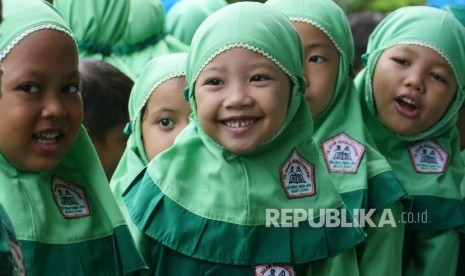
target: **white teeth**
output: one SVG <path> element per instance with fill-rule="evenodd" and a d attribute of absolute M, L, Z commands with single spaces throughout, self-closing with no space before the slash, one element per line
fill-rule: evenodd
<path fill-rule="evenodd" d="M 38 137 L 38 142 L 44 144 L 49 144 L 56 143 L 59 136 L 60 135 L 59 132 L 44 132 L 36 135 L 37 139 Z"/>
<path fill-rule="evenodd" d="M 248 126 L 254 123 L 254 120 L 245 120 L 239 121 L 241 120 L 237 120 L 233 121 L 226 121 L 225 123 L 228 127 L 235 128 L 240 128 Z"/>
<path fill-rule="evenodd" d="M 414 101 L 411 99 L 407 97 L 403 97 L 399 100 L 401 100 L 406 103 L 414 107 L 416 107 L 416 105 L 415 101 Z"/>

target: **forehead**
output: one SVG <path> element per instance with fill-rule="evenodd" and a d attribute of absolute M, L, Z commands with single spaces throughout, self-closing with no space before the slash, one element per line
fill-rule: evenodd
<path fill-rule="evenodd" d="M 452 72 L 452 68 L 449 62 L 436 50 L 432 48 L 424 46 L 413 44 L 398 44 L 393 46 L 386 49 L 384 53 L 405 55 L 407 57 L 420 59 L 429 61 L 435 66 L 441 67 L 446 70 L 448 70 Z"/>

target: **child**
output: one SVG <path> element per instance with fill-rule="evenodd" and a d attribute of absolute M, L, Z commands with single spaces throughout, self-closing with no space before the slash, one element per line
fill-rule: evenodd
<path fill-rule="evenodd" d="M 191 111 L 189 104 L 183 97 L 183 91 L 187 84 L 185 80 L 186 53 L 175 53 L 154 58 L 143 68 L 141 74 L 137 80 L 130 97 L 129 108 L 131 120 L 126 129 L 130 133 L 126 148 L 110 183 L 111 188 L 123 212 L 127 215 L 127 210 L 122 201 L 122 194 L 137 175 L 141 172 L 151 159 L 162 151 L 172 146 L 174 140 L 181 130 L 187 125 Z M 145 252 L 144 242 L 145 238 L 136 227 L 131 227 L 132 233 L 146 260 L 150 260 L 149 253 Z M 132 226 L 130 219 L 128 218 L 128 224 Z M 148 261 L 148 265 L 154 265 Z"/>
<path fill-rule="evenodd" d="M 128 23 L 126 27 L 125 33 L 112 49 L 113 53 L 120 58 L 120 59 L 129 70 L 122 71 L 135 80 L 139 75 L 141 70 L 145 65 L 149 61 L 154 57 L 170 53 L 185 52 L 189 47 L 165 31 L 165 15 L 162 4 L 159 0 L 128 0 L 130 4 Z"/>
<path fill-rule="evenodd" d="M 136 249 L 125 221 L 114 200 L 98 158 L 87 134 L 82 127 L 82 101 L 79 88 L 78 54 L 75 40 L 59 14 L 46 1 L 28 0 L 3 0 L 3 21 L 0 25 L 0 58 L 4 71 L 1 84 L 0 115 L 2 122 L 0 130 L 0 202 L 10 217 L 23 253 L 27 275 L 128 275 L 137 273 L 146 267 Z"/>
<path fill-rule="evenodd" d="M 109 63 L 128 75 L 129 68 L 118 56 L 114 55 L 112 48 L 125 34 L 129 16 L 130 4 L 129 0 L 118 1 L 110 0 L 81 0 L 77 1 L 73 0 L 53 0 L 53 4 L 67 23 L 75 36 L 78 44 L 80 58 L 91 58 Z"/>
<path fill-rule="evenodd" d="M 460 193 L 460 184 L 464 176 L 463 164 L 460 158 L 458 133 L 455 128 L 456 115 L 463 102 L 465 90 L 465 30 L 453 16 L 442 10 L 429 7 L 405 7 L 393 12 L 381 22 L 370 37 L 366 56 L 367 65 L 356 78 L 356 84 L 362 101 L 363 117 L 379 149 L 386 157 L 412 200 L 411 208 L 402 219 L 407 223 L 404 246 L 404 275 L 455 275 L 459 238 L 457 229 L 465 224 L 464 211 Z"/>
<path fill-rule="evenodd" d="M 304 74 L 307 82 L 306 93 L 307 102 L 313 115 L 315 132 L 313 137 L 325 159 L 329 175 L 335 184 L 348 208 L 356 213 L 360 211 L 367 213 L 371 210 L 376 210 L 374 219 L 380 220 L 387 211 L 395 217 L 397 223 L 401 219 L 402 205 L 399 200 L 405 195 L 405 191 L 396 178 L 386 160 L 377 150 L 364 126 L 359 103 L 353 80 L 354 47 L 351 38 L 351 32 L 344 12 L 337 4 L 330 0 L 296 0 L 291 2 L 284 0 L 270 0 L 266 3 L 285 12 L 299 33 L 305 52 Z M 358 249 L 360 273 L 364 275 L 401 275 L 403 226 L 400 222 L 393 227 L 387 225 L 377 228 L 365 227 L 368 238 Z"/>
<path fill-rule="evenodd" d="M 358 275 L 353 246 L 362 240 L 365 236 L 359 227 L 312 227 L 307 220 L 325 222 L 325 210 L 347 211 L 329 178 L 312 139 L 312 119 L 303 98 L 304 84 L 302 77 L 302 47 L 298 34 L 284 14 L 261 3 L 241 2 L 225 7 L 211 14 L 196 31 L 188 54 L 186 74 L 188 88 L 185 92 L 192 109 L 189 125 L 177 137 L 173 146 L 156 156 L 123 193 L 124 201 L 133 222 L 150 240 L 151 263 L 154 267 L 154 275 L 255 275 L 269 275 L 273 270 L 276 275 L 342 275 Z M 309 210 L 316 211 L 299 223 L 291 218 L 287 223 L 278 218 L 271 222 L 269 214 L 284 211 Z M 339 254 L 345 258 L 330 258 Z M 346 212 L 348 220 L 354 219 Z"/>
<path fill-rule="evenodd" d="M 81 77 L 81 92 L 83 100 L 84 114 L 84 118 L 83 123 L 87 130 L 101 162 L 108 180 L 110 180 L 123 153 L 126 146 L 127 139 L 127 135 L 123 132 L 125 124 L 129 119 L 128 108 L 129 96 L 134 83 L 129 77 L 116 68 L 105 62 L 88 58 L 80 59 L 79 65 L 79 69 Z"/>
<path fill-rule="evenodd" d="M 190 45 L 193 36 L 195 31 L 205 18 L 213 12 L 229 4 L 224 0 L 183 0 L 173 6 L 173 7 L 166 15 L 166 28 L 168 32 L 177 38 L 186 45 Z"/>

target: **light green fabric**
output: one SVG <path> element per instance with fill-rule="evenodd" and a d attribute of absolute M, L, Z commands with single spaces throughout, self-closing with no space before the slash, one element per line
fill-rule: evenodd
<path fill-rule="evenodd" d="M 190 45 L 193 35 L 198 27 L 210 14 L 219 9 L 228 5 L 228 3 L 224 0 L 182 0 L 174 5 L 168 12 L 166 15 L 166 29 L 171 34 L 187 45 Z"/>
<path fill-rule="evenodd" d="M 325 158 L 330 176 L 336 185 L 347 205 L 351 210 L 376 206 L 382 208 L 390 205 L 403 196 L 404 192 L 400 184 L 393 179 L 377 184 L 393 187 L 393 193 L 378 196 L 378 199 L 386 197 L 379 202 L 374 203 L 372 199 L 361 198 L 364 190 L 368 189 L 369 179 L 385 172 L 391 173 L 391 169 L 385 158 L 379 153 L 363 123 L 362 115 L 358 98 L 353 79 L 354 47 L 351 32 L 345 13 L 337 4 L 330 0 L 298 0 L 294 1 L 278 0 L 270 0 L 265 3 L 284 12 L 292 22 L 304 22 L 317 28 L 328 36 L 340 54 L 337 82 L 332 99 L 329 105 L 314 121 L 314 138 L 319 150 Z M 332 149 L 337 145 L 346 146 L 348 141 L 352 143 L 350 148 L 351 166 L 347 169 L 333 169 L 330 163 L 343 161 L 333 160 L 331 156 L 335 154 Z M 360 196 L 352 200 L 344 199 L 344 194 L 355 191 L 360 192 Z M 373 202 L 373 206 L 366 206 L 366 202 Z M 348 138 L 340 138 L 340 134 L 348 136 Z M 325 147 L 326 144 L 332 144 L 331 146 Z M 376 190 L 378 187 L 369 187 Z"/>
<path fill-rule="evenodd" d="M 266 227 L 266 209 L 315 209 L 315 218 L 319 218 L 319 210 L 344 208 L 343 203 L 327 173 L 312 137 L 313 132 L 311 116 L 303 97 L 304 87 L 302 76 L 303 51 L 298 34 L 284 14 L 261 3 L 241 2 L 232 4 L 213 13 L 201 24 L 193 38 L 188 55 L 186 74 L 188 88 L 185 92 L 193 111 L 190 118 L 190 123 L 178 136 L 173 146 L 150 161 L 145 175 L 132 183 L 123 196 L 132 218 L 136 224 L 155 240 L 155 244 L 160 244 L 197 260 L 199 266 L 206 261 L 222 264 L 252 265 L 264 263 L 283 262 L 293 264 L 309 262 L 318 258 L 333 256 L 352 247 L 364 238 L 364 234 L 359 227 L 313 228 L 306 223 L 294 228 Z M 287 115 L 280 130 L 267 141 L 248 153 L 239 154 L 228 151 L 207 135 L 199 125 L 194 90 L 195 81 L 206 64 L 223 52 L 237 47 L 256 52 L 271 60 L 287 74 L 292 82 L 292 90 Z M 300 164 L 309 163 L 314 170 L 314 182 L 305 182 L 315 189 L 316 193 L 288 199 L 281 177 L 290 159 L 300 155 Z M 282 250 L 262 251 L 266 248 L 276 249 L 277 245 Z M 316 242 L 319 246 L 308 246 L 310 240 Z M 176 221 L 180 227 L 171 227 Z"/>
<path fill-rule="evenodd" d="M 183 43 L 173 36 L 166 33 L 165 28 L 165 13 L 162 5 L 159 0 L 128 0 L 130 4 L 128 23 L 126 26 L 125 33 L 112 49 L 113 53 L 119 57 L 123 63 L 127 65 L 128 70 L 122 71 L 134 79 L 138 77 L 140 72 L 147 62 L 153 58 L 164 54 L 187 51 L 188 46 Z"/>
<path fill-rule="evenodd" d="M 442 10 L 429 7 L 406 7 L 393 12 L 381 22 L 370 37 L 367 52 L 367 67 L 356 77 L 356 83 L 361 98 L 364 118 L 380 151 L 385 155 L 403 185 L 413 200 L 412 210 L 420 212 L 428 207 L 428 215 L 431 220 L 426 225 L 416 224 L 417 229 L 445 229 L 465 224 L 464 208 L 459 206 L 461 201 L 460 184 L 464 176 L 464 172 L 459 149 L 459 138 L 455 126 L 458 111 L 462 103 L 465 91 L 465 63 L 461 62 L 465 59 L 465 29 L 453 16 Z M 378 58 L 385 49 L 397 44 L 412 44 L 430 48 L 437 52 L 447 60 L 453 70 L 458 83 L 458 89 L 455 98 L 442 118 L 431 128 L 418 134 L 407 136 L 401 136 L 388 130 L 376 116 L 373 100 L 371 80 Z M 437 143 L 444 152 L 442 158 L 448 158 L 444 171 L 436 173 L 422 173 L 416 171 L 409 153 L 409 149 L 413 151 L 416 144 L 426 142 L 425 148 Z M 436 207 L 430 203 L 436 198 L 443 203 Z M 446 216 L 438 215 L 444 213 L 447 208 L 454 212 Z"/>
<path fill-rule="evenodd" d="M 116 67 L 124 73 L 128 71 L 127 66 L 117 57 L 112 54 L 112 48 L 116 42 L 122 38 L 125 32 L 129 15 L 130 4 L 129 0 L 120 0 L 116 1 L 112 0 L 81 0 L 77 1 L 73 0 L 54 0 L 53 4 L 69 26 L 76 38 L 79 48 L 79 57 L 84 58 L 86 57 L 104 61 Z"/>
<path fill-rule="evenodd" d="M 163 83 L 175 77 L 185 77 L 185 70 L 187 53 L 173 53 L 157 57 L 148 62 L 143 69 L 132 90 L 129 101 L 129 109 L 130 121 L 126 127 L 126 131 L 130 134 L 128 139 L 126 148 L 114 173 L 110 183 L 110 187 L 121 210 L 126 218 L 137 247 L 145 259 L 148 260 L 147 245 L 146 239 L 143 234 L 132 222 L 129 217 L 126 206 L 122 200 L 122 194 L 141 171 L 144 169 L 148 162 L 144 147 L 144 143 L 142 139 L 142 112 L 154 90 Z M 147 262 L 150 267 L 154 264 Z"/>
<path fill-rule="evenodd" d="M 91 267 L 80 268 L 84 262 L 95 262 L 92 268 L 97 274 L 114 273 L 125 274 L 139 270 L 145 266 L 137 252 L 122 215 L 114 200 L 98 157 L 85 129 L 81 126 L 76 143 L 53 170 L 42 172 L 27 172 L 15 169 L 0 152 L 0 201 L 10 217 L 18 239 L 28 253 L 25 257 L 28 275 L 35 275 L 35 273 L 55 271 L 65 266 L 69 269 L 87 270 Z M 53 29 L 67 34 L 74 40 L 65 22 L 51 5 L 44 1 L 30 0 L 3 0 L 3 20 L 0 26 L 0 61 L 10 54 L 12 49 L 34 32 L 46 29 Z M 39 250 L 38 244 L 52 245 L 60 245 L 63 249 L 60 259 L 48 259 L 42 262 L 35 262 L 46 258 L 48 250 Z M 97 259 L 91 259 L 83 244 L 92 241 L 99 245 L 91 250 L 99 255 Z M 115 234 L 117 228 L 121 228 L 121 234 Z M 109 238 L 105 245 L 99 241 Z M 119 252 L 123 244 L 126 251 Z M 84 256 L 76 256 L 76 250 Z M 75 251 L 66 251 L 72 247 Z"/>

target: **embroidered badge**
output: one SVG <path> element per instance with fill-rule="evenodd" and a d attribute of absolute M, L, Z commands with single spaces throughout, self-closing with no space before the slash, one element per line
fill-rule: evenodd
<path fill-rule="evenodd" d="M 344 133 L 341 133 L 336 136 L 332 137 L 321 144 L 323 155 L 325 159 L 327 167 L 330 172 L 343 173 L 356 173 L 358 169 L 363 156 L 365 150 L 365 146 L 361 144 Z"/>
<path fill-rule="evenodd" d="M 289 265 L 285 264 L 268 264 L 266 265 L 259 265 L 254 267 L 254 276 L 295 276 L 295 272 L 293 267 Z"/>
<path fill-rule="evenodd" d="M 430 140 L 426 141 L 423 141 L 409 148 L 409 154 L 413 165 L 416 172 L 421 173 L 443 173 L 448 163 L 449 155 L 441 146 L 434 142 Z"/>
<path fill-rule="evenodd" d="M 79 186 L 66 181 L 56 176 L 52 177 L 52 190 L 55 201 L 64 218 L 76 218 L 88 216 L 90 213 L 86 195 L 85 189 Z"/>
<path fill-rule="evenodd" d="M 299 155 L 294 149 L 288 159 L 284 162 L 280 169 L 281 183 L 286 193 L 288 198 L 295 198 L 309 196 L 314 195 L 316 191 L 316 185 L 314 177 L 314 166 L 308 162 Z"/>
<path fill-rule="evenodd" d="M 20 246 L 18 242 L 13 238 L 9 236 L 9 244 L 11 249 L 13 264 L 14 275 L 26 275 L 26 270 L 24 264 L 24 260 Z"/>

